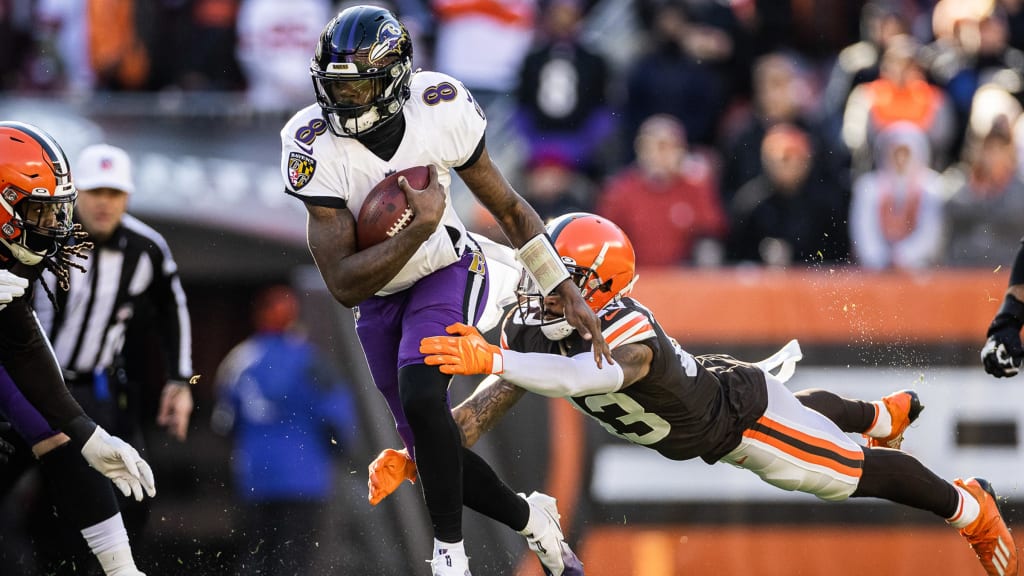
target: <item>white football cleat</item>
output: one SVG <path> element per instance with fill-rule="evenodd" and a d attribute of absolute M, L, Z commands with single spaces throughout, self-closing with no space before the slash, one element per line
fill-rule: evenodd
<path fill-rule="evenodd" d="M 531 510 L 531 516 L 537 514 L 548 520 L 545 528 L 534 533 L 523 533 L 526 539 L 530 549 L 536 553 L 541 563 L 546 576 L 584 576 L 583 565 L 564 540 L 563 532 L 560 526 L 560 515 L 557 510 L 556 498 L 537 492 L 533 492 L 528 498 L 522 493 L 518 494 L 527 501 Z"/>

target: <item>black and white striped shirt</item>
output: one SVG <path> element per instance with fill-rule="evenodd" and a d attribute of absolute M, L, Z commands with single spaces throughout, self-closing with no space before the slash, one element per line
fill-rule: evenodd
<path fill-rule="evenodd" d="M 55 310 L 46 295 L 36 290 L 34 302 L 41 324 L 50 336 L 56 355 L 67 378 L 71 380 L 119 365 L 130 327 L 157 333 L 165 356 L 168 380 L 187 382 L 192 375 L 191 329 L 185 294 L 182 288 L 174 259 L 164 238 L 156 231 L 133 216 L 125 214 L 119 226 L 108 241 L 88 252 L 89 259 L 76 261 L 84 266 L 85 272 L 71 268 L 69 291 L 55 290 L 59 307 Z M 51 286 L 55 286 L 55 278 L 47 271 L 42 279 Z"/>

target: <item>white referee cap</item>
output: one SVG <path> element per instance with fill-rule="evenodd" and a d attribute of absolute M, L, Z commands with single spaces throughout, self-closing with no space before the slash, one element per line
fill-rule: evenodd
<path fill-rule="evenodd" d="M 97 144 L 85 148 L 78 157 L 77 163 L 72 166 L 72 172 L 73 182 L 78 190 L 88 190 L 102 188 L 110 188 L 130 193 L 134 192 L 131 161 L 126 151 L 118 147 L 106 144 Z"/>

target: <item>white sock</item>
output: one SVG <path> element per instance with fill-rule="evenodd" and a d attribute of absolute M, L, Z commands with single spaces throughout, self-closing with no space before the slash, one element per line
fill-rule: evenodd
<path fill-rule="evenodd" d="M 974 522 L 980 513 L 980 503 L 971 494 L 961 487 L 953 485 L 960 497 L 957 512 L 950 518 L 946 520 L 951 526 L 958 529 L 962 529 Z"/>
<path fill-rule="evenodd" d="M 85 528 L 81 532 L 89 547 L 98 560 L 107 576 L 133 576 L 140 573 L 134 562 L 128 537 L 121 514 L 117 514 L 101 522 Z"/>
<path fill-rule="evenodd" d="M 464 541 L 461 540 L 455 543 L 443 542 L 435 538 L 434 541 L 434 557 L 448 555 L 455 557 L 465 557 Z"/>
<path fill-rule="evenodd" d="M 892 434 L 892 419 L 890 414 L 883 401 L 879 400 L 871 403 L 876 407 L 876 416 L 874 424 L 864 434 L 874 438 L 885 438 Z"/>

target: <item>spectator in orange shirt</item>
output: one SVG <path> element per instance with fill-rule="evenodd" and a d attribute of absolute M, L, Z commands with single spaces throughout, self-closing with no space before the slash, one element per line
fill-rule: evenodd
<path fill-rule="evenodd" d="M 843 123 L 842 137 L 853 155 L 855 176 L 874 168 L 872 155 L 877 134 L 898 122 L 908 122 L 925 133 L 932 153 L 926 163 L 939 170 L 947 167 L 956 129 L 955 113 L 950 100 L 941 88 L 928 83 L 918 59 L 919 43 L 909 36 L 898 36 L 891 40 L 881 62 L 879 79 L 859 86 L 853 90 L 847 102 Z"/>
<path fill-rule="evenodd" d="M 717 181 L 710 157 L 689 150 L 684 126 L 672 116 L 660 114 L 650 117 L 641 124 L 635 142 L 636 161 L 611 179 L 599 196 L 596 212 L 614 221 L 629 235 L 637 249 L 637 264 L 641 266 L 713 265 L 721 262 L 723 250 L 721 246 L 727 230 L 727 220 L 718 195 Z"/>

